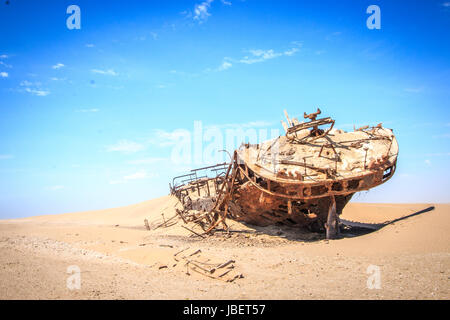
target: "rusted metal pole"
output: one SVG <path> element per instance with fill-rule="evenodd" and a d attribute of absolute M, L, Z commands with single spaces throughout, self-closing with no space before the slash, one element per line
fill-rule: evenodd
<path fill-rule="evenodd" d="M 365 151 L 364 166 L 364 170 L 366 170 L 366 162 L 368 149 L 366 148 L 364 149 Z"/>
<path fill-rule="evenodd" d="M 210 194 L 209 181 L 208 179 L 206 182 L 208 197 L 212 196 Z"/>
<path fill-rule="evenodd" d="M 328 214 L 327 221 L 325 225 L 326 231 L 326 238 L 329 239 L 335 239 L 338 237 L 339 233 L 339 219 L 336 210 L 336 203 L 334 195 L 331 195 L 330 198 L 331 200 L 329 209 Z"/>

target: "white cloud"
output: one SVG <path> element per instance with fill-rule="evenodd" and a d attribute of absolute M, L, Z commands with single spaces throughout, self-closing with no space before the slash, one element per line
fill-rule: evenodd
<path fill-rule="evenodd" d="M 10 75 L 6 72 L 0 72 L 0 77 L 5 78 L 6 78 Z"/>
<path fill-rule="evenodd" d="M 240 61 L 241 63 L 250 64 L 256 63 L 275 58 L 282 55 L 281 53 L 275 53 L 273 49 L 265 50 L 257 49 L 259 50 L 249 50 L 252 55 L 251 57 L 246 56 L 242 59 Z"/>
<path fill-rule="evenodd" d="M 27 87 L 26 89 L 25 87 L 25 91 L 34 95 L 41 96 L 46 96 L 50 94 L 50 91 L 40 90 L 35 89 L 31 89 Z"/>
<path fill-rule="evenodd" d="M 199 4 L 196 4 L 194 8 L 194 14 L 193 19 L 199 21 L 199 23 L 201 23 L 207 20 L 207 18 L 211 15 L 208 11 L 213 0 L 207 0 Z"/>
<path fill-rule="evenodd" d="M 112 69 L 104 70 L 96 69 L 92 69 L 91 72 L 99 74 L 107 75 L 116 76 L 119 74 L 117 73 Z"/>
<path fill-rule="evenodd" d="M 123 179 L 126 180 L 131 180 L 144 179 L 149 177 L 147 171 L 140 171 L 126 176 L 125 175 Z"/>
<path fill-rule="evenodd" d="M 59 69 L 65 66 L 65 65 L 61 63 L 57 63 L 57 64 L 52 66 L 53 69 Z"/>
<path fill-rule="evenodd" d="M 229 1 L 223 0 L 220 1 L 225 5 L 231 6 L 233 4 Z"/>
<path fill-rule="evenodd" d="M 232 67 L 232 63 L 228 62 L 229 61 L 224 61 L 221 66 L 216 70 L 221 71 L 223 71 L 228 69 Z"/>
<path fill-rule="evenodd" d="M 431 161 L 428 159 L 427 159 L 424 161 L 427 166 L 431 166 Z"/>
<path fill-rule="evenodd" d="M 10 159 L 14 158 L 14 156 L 9 154 L 0 154 L 0 160 L 3 160 Z"/>
<path fill-rule="evenodd" d="M 26 86 L 26 87 L 28 86 L 32 86 L 33 84 L 33 83 L 27 80 L 22 81 L 20 82 L 20 86 Z"/>
<path fill-rule="evenodd" d="M 302 44 L 297 42 L 293 42 L 295 46 L 283 52 L 276 52 L 272 49 L 266 50 L 259 49 L 253 50 L 248 50 L 251 54 L 251 56 L 246 56 L 238 61 L 241 63 L 248 64 L 250 64 L 257 63 L 276 58 L 282 56 L 292 56 L 299 51 L 300 48 Z"/>
<path fill-rule="evenodd" d="M 95 45 L 93 44 L 89 44 L 91 43 L 84 45 L 89 48 L 95 47 Z"/>
<path fill-rule="evenodd" d="M 300 50 L 297 48 L 292 48 L 284 52 L 284 55 L 288 56 L 292 56 L 293 55 Z"/>
<path fill-rule="evenodd" d="M 9 56 L 5 54 L 1 54 L 3 55 L 0 55 L 0 59 L 5 59 L 9 58 Z"/>
<path fill-rule="evenodd" d="M 39 82 L 34 82 L 34 83 L 27 80 L 22 80 L 19 85 L 22 87 L 26 87 L 24 89 L 24 91 L 30 93 L 34 95 L 41 96 L 46 96 L 50 94 L 50 91 L 40 89 L 41 83 Z M 20 91 L 23 91 L 21 88 Z"/>
<path fill-rule="evenodd" d="M 0 65 L 2 65 L 7 68 L 12 68 L 12 65 L 8 64 L 4 63 L 6 62 L 0 61 Z"/>
<path fill-rule="evenodd" d="M 450 6 L 450 2 L 445 2 L 441 4 L 443 7 L 449 8 Z"/>
<path fill-rule="evenodd" d="M 129 153 L 133 153 L 144 150 L 145 146 L 141 144 L 131 141 L 124 139 L 120 140 L 116 143 L 116 144 L 108 146 L 107 149 L 108 152 L 116 152 Z"/>

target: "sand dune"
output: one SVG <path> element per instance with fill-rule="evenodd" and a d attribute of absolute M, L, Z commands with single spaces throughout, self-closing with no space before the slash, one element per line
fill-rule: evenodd
<path fill-rule="evenodd" d="M 324 240 L 322 235 L 308 234 L 292 228 L 274 226 L 262 228 L 229 222 L 231 229 L 235 231 L 228 235 L 220 233 L 206 239 L 198 238 L 182 227 L 180 222 L 172 226 L 149 231 L 144 228 L 144 218 L 156 224 L 175 215 L 176 199 L 167 196 L 125 207 L 86 212 L 40 216 L 0 222 L 0 299 L 20 298 L 33 299 L 48 298 L 81 299 L 89 298 L 190 299 L 283 299 L 336 298 L 391 299 L 404 298 L 449 299 L 450 234 L 450 204 L 435 205 L 435 209 L 388 225 L 375 232 L 357 236 L 346 235 L 341 239 L 332 241 Z M 431 204 L 375 204 L 349 203 L 341 217 L 347 220 L 371 223 L 381 223 L 394 220 L 428 208 Z M 230 283 L 192 273 L 187 276 L 185 266 L 174 260 L 174 254 L 187 247 L 194 252 L 199 249 L 198 259 L 218 263 L 231 259 L 235 261 L 233 272 L 244 276 Z M 66 285 L 68 265 L 77 265 L 81 268 L 82 286 L 80 290 L 69 290 Z M 381 289 L 367 288 L 367 269 L 371 264 L 380 268 Z"/>

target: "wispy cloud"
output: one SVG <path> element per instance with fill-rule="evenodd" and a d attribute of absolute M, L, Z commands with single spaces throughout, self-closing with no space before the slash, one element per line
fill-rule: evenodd
<path fill-rule="evenodd" d="M 446 8 L 450 8 L 450 2 L 444 2 L 440 5 Z"/>
<path fill-rule="evenodd" d="M 249 56 L 246 56 L 239 61 L 239 62 L 247 64 L 251 64 L 261 62 L 278 57 L 282 55 L 282 53 L 275 53 L 273 49 L 265 50 L 258 49 L 256 50 L 252 50 L 248 51 L 253 55 Z"/>
<path fill-rule="evenodd" d="M 24 87 L 32 86 L 33 84 L 33 83 L 27 80 L 22 81 L 20 82 L 20 86 L 26 86 Z"/>
<path fill-rule="evenodd" d="M 214 0 L 204 0 L 203 2 L 195 4 L 194 7 L 194 11 L 193 13 L 189 11 L 183 11 L 181 14 L 185 15 L 186 17 L 191 18 L 201 24 L 207 20 L 211 15 L 209 11 Z M 226 0 L 220 0 L 221 3 L 226 6 L 231 6 L 233 2 Z"/>
<path fill-rule="evenodd" d="M 65 65 L 61 63 L 57 63 L 57 64 L 52 66 L 53 69 L 59 69 L 64 67 Z"/>
<path fill-rule="evenodd" d="M 193 19 L 199 22 L 200 23 L 202 23 L 207 20 L 210 15 L 211 15 L 208 11 L 213 0 L 207 0 L 199 4 L 196 4 L 194 8 L 194 12 Z"/>
<path fill-rule="evenodd" d="M 298 49 L 300 48 L 292 48 L 284 52 L 284 55 L 288 56 L 292 56 L 293 55 L 300 50 Z"/>
<path fill-rule="evenodd" d="M 112 69 L 104 70 L 96 69 L 92 69 L 91 72 L 93 73 L 105 75 L 116 76 L 119 74 L 117 73 Z"/>
<path fill-rule="evenodd" d="M 214 69 L 208 68 L 203 72 L 217 72 L 224 71 L 232 67 L 234 65 L 229 61 L 232 60 L 228 58 L 224 58 L 224 60 L 220 66 Z"/>
<path fill-rule="evenodd" d="M 7 68 L 12 68 L 12 65 L 8 64 L 4 63 L 6 62 L 0 61 L 0 65 L 2 65 Z"/>
<path fill-rule="evenodd" d="M 294 41 L 296 42 L 292 42 L 293 46 L 287 50 L 278 52 L 272 49 L 262 50 L 264 49 L 252 49 L 247 51 L 252 55 L 243 56 L 243 58 L 236 60 L 229 57 L 224 57 L 222 64 L 218 67 L 214 69 L 209 68 L 204 71 L 209 72 L 213 71 L 217 72 L 224 71 L 231 68 L 233 64 L 239 64 L 237 63 L 246 64 L 251 64 L 263 62 L 272 59 L 283 56 L 292 56 L 296 54 L 301 49 L 302 43 Z M 171 73 L 176 73 L 176 71 L 171 71 Z"/>
<path fill-rule="evenodd" d="M 276 52 L 272 49 L 265 50 L 259 49 L 253 50 L 249 50 L 249 53 L 251 53 L 251 56 L 246 56 L 238 61 L 241 63 L 248 64 L 250 64 L 257 63 L 283 56 L 292 56 L 299 51 L 302 44 L 297 42 L 293 42 L 295 46 L 283 52 Z"/>
<path fill-rule="evenodd" d="M 25 87 L 25 91 L 34 95 L 39 96 L 46 96 L 50 94 L 50 91 L 43 90 L 33 89 L 27 87 L 26 89 Z"/>
<path fill-rule="evenodd" d="M 14 158 L 14 156 L 10 154 L 0 154 L 0 160 L 5 160 Z"/>
<path fill-rule="evenodd" d="M 127 154 L 130 153 L 135 153 L 139 151 L 145 150 L 145 146 L 142 144 L 124 139 L 120 140 L 116 143 L 116 144 L 108 146 L 106 148 L 108 152 L 119 152 Z"/>
<path fill-rule="evenodd" d="M 9 74 L 6 72 L 0 72 L 0 77 L 5 78 L 9 77 Z"/>
<path fill-rule="evenodd" d="M 228 69 L 232 67 L 232 63 L 228 62 L 229 61 L 224 61 L 221 66 L 216 70 L 221 71 L 223 71 Z"/>
<path fill-rule="evenodd" d="M 144 179 L 149 177 L 149 175 L 147 171 L 140 171 L 126 176 L 125 175 L 123 179 L 125 180 L 129 180 Z"/>
<path fill-rule="evenodd" d="M 91 48 L 95 47 L 95 45 L 90 43 L 89 43 L 85 45 L 86 47 Z"/>
<path fill-rule="evenodd" d="M 41 83 L 39 82 L 31 82 L 27 80 L 22 80 L 19 85 L 26 88 L 18 90 L 20 91 L 24 91 L 37 96 L 46 96 L 50 94 L 50 91 L 46 90 L 43 90 L 39 87 L 41 87 Z"/>
<path fill-rule="evenodd" d="M 9 56 L 5 54 L 1 54 L 3 55 L 0 55 L 0 59 L 5 59 L 9 58 Z"/>

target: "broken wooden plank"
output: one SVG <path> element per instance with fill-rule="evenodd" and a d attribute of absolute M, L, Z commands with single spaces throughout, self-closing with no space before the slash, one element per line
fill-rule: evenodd
<path fill-rule="evenodd" d="M 204 239 L 205 237 L 202 235 L 184 226 L 182 226 L 183 228 L 200 237 Z"/>

